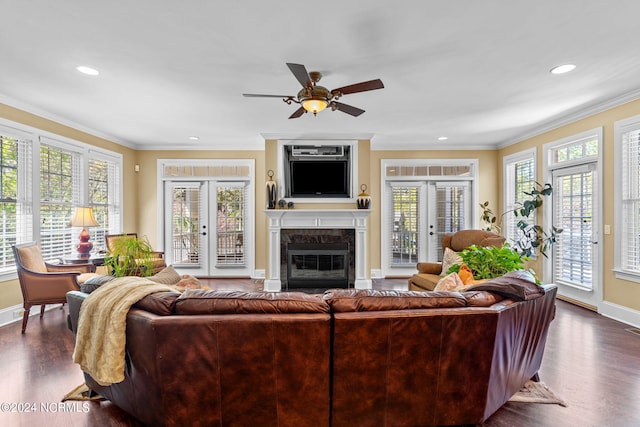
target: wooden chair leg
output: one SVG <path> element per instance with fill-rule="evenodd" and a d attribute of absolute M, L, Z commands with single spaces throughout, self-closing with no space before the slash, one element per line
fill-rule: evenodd
<path fill-rule="evenodd" d="M 41 307 L 40 314 L 40 318 L 44 318 L 43 317 L 45 310 L 46 304 L 42 304 Z"/>
<path fill-rule="evenodd" d="M 22 327 L 22 334 L 24 334 L 26 329 L 29 318 L 29 315 L 31 306 L 25 304 L 23 307 L 24 309 Z"/>

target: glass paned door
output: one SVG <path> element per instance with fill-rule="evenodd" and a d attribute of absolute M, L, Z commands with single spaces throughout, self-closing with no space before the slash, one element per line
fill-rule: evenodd
<path fill-rule="evenodd" d="M 561 287 L 559 292 L 586 304 L 597 306 L 597 301 L 594 296 L 594 288 L 599 285 L 594 280 L 597 276 L 597 252 L 598 248 L 597 225 L 599 220 L 595 206 L 597 206 L 597 196 L 595 192 L 597 176 L 594 165 L 586 164 L 579 166 L 558 169 L 553 172 L 554 191 L 553 210 L 554 224 L 563 229 L 553 251 L 553 272 L 552 281 Z"/>
<path fill-rule="evenodd" d="M 242 268 L 245 264 L 245 199 L 246 195 L 244 183 L 221 183 L 216 185 L 215 189 L 216 197 L 216 266 L 221 268 L 224 267 L 238 267 Z"/>
<path fill-rule="evenodd" d="M 394 266 L 398 266 L 415 265 L 418 259 L 417 246 L 418 237 L 419 207 L 419 187 L 413 186 L 394 186 L 391 191 L 392 203 L 392 220 L 393 218 L 391 241 L 391 252 L 390 263 Z"/>
<path fill-rule="evenodd" d="M 166 222 L 167 226 L 165 232 L 166 237 L 165 254 L 168 263 L 178 268 L 188 268 L 191 274 L 207 274 L 206 255 L 207 245 L 203 243 L 207 226 L 206 213 L 202 212 L 202 198 L 206 197 L 205 182 L 167 182 L 166 199 L 168 205 L 166 211 L 168 215 Z"/>
<path fill-rule="evenodd" d="M 442 239 L 445 234 L 453 233 L 470 227 L 470 182 L 437 182 L 430 184 L 429 189 L 430 210 L 429 221 L 429 246 L 433 249 L 429 251 L 430 260 L 441 261 L 443 256 Z"/>
<path fill-rule="evenodd" d="M 200 276 L 243 276 L 251 274 L 246 255 L 246 236 L 247 194 L 245 182 L 221 182 L 213 181 L 189 182 L 167 181 L 165 189 L 165 257 L 180 273 Z"/>
<path fill-rule="evenodd" d="M 416 270 L 416 263 L 422 261 L 437 261 L 442 259 L 442 235 L 471 227 L 471 184 L 467 181 L 445 182 L 426 182 L 392 182 L 387 184 L 385 194 L 385 208 L 383 220 L 386 224 L 382 242 L 382 253 L 385 276 L 414 274 Z"/>

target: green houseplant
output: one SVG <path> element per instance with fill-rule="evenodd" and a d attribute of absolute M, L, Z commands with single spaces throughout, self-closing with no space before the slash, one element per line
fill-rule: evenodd
<path fill-rule="evenodd" d="M 552 225 L 550 229 L 544 230 L 542 226 L 533 222 L 533 217 L 538 208 L 542 206 L 543 202 L 543 198 L 551 196 L 553 189 L 550 183 L 543 185 L 536 182 L 534 188 L 529 192 L 523 192 L 528 197 L 522 202 L 518 202 L 514 208 L 503 213 L 498 222 L 498 218 L 490 208 L 488 200 L 480 204 L 482 211 L 482 219 L 486 225 L 485 230 L 502 234 L 502 219 L 509 214 L 516 216 L 516 226 L 521 232 L 519 236 L 513 243 L 513 249 L 522 255 L 528 257 L 534 255 L 536 251 L 547 257 L 548 250 L 557 242 L 558 236 L 563 230 Z"/>
<path fill-rule="evenodd" d="M 474 279 L 489 279 L 501 276 L 511 271 L 524 269 L 524 263 L 529 259 L 510 247 L 506 242 L 503 246 L 499 247 L 490 246 L 484 247 L 473 245 L 462 251 L 458 254 L 473 274 Z M 460 264 L 454 264 L 446 273 L 459 272 L 460 268 Z"/>
<path fill-rule="evenodd" d="M 153 268 L 152 261 L 154 252 L 146 237 L 122 236 L 112 242 L 110 249 L 110 256 L 105 258 L 105 265 L 112 274 L 117 277 L 130 276 L 151 276 Z"/>

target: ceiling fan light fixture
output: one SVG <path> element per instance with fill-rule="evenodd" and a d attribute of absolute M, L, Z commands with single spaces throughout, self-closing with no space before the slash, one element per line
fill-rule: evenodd
<path fill-rule="evenodd" d="M 328 103 L 325 99 L 315 97 L 311 97 L 302 101 L 302 106 L 305 110 L 314 114 L 315 115 L 323 110 L 327 107 Z"/>

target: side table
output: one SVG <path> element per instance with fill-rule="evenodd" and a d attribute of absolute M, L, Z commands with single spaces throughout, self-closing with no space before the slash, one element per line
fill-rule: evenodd
<path fill-rule="evenodd" d="M 91 253 L 87 255 L 83 255 L 76 253 L 70 254 L 61 257 L 61 262 L 64 264 L 83 264 L 90 263 L 97 267 L 99 266 L 103 266 L 104 264 L 106 254 L 96 253 Z"/>

